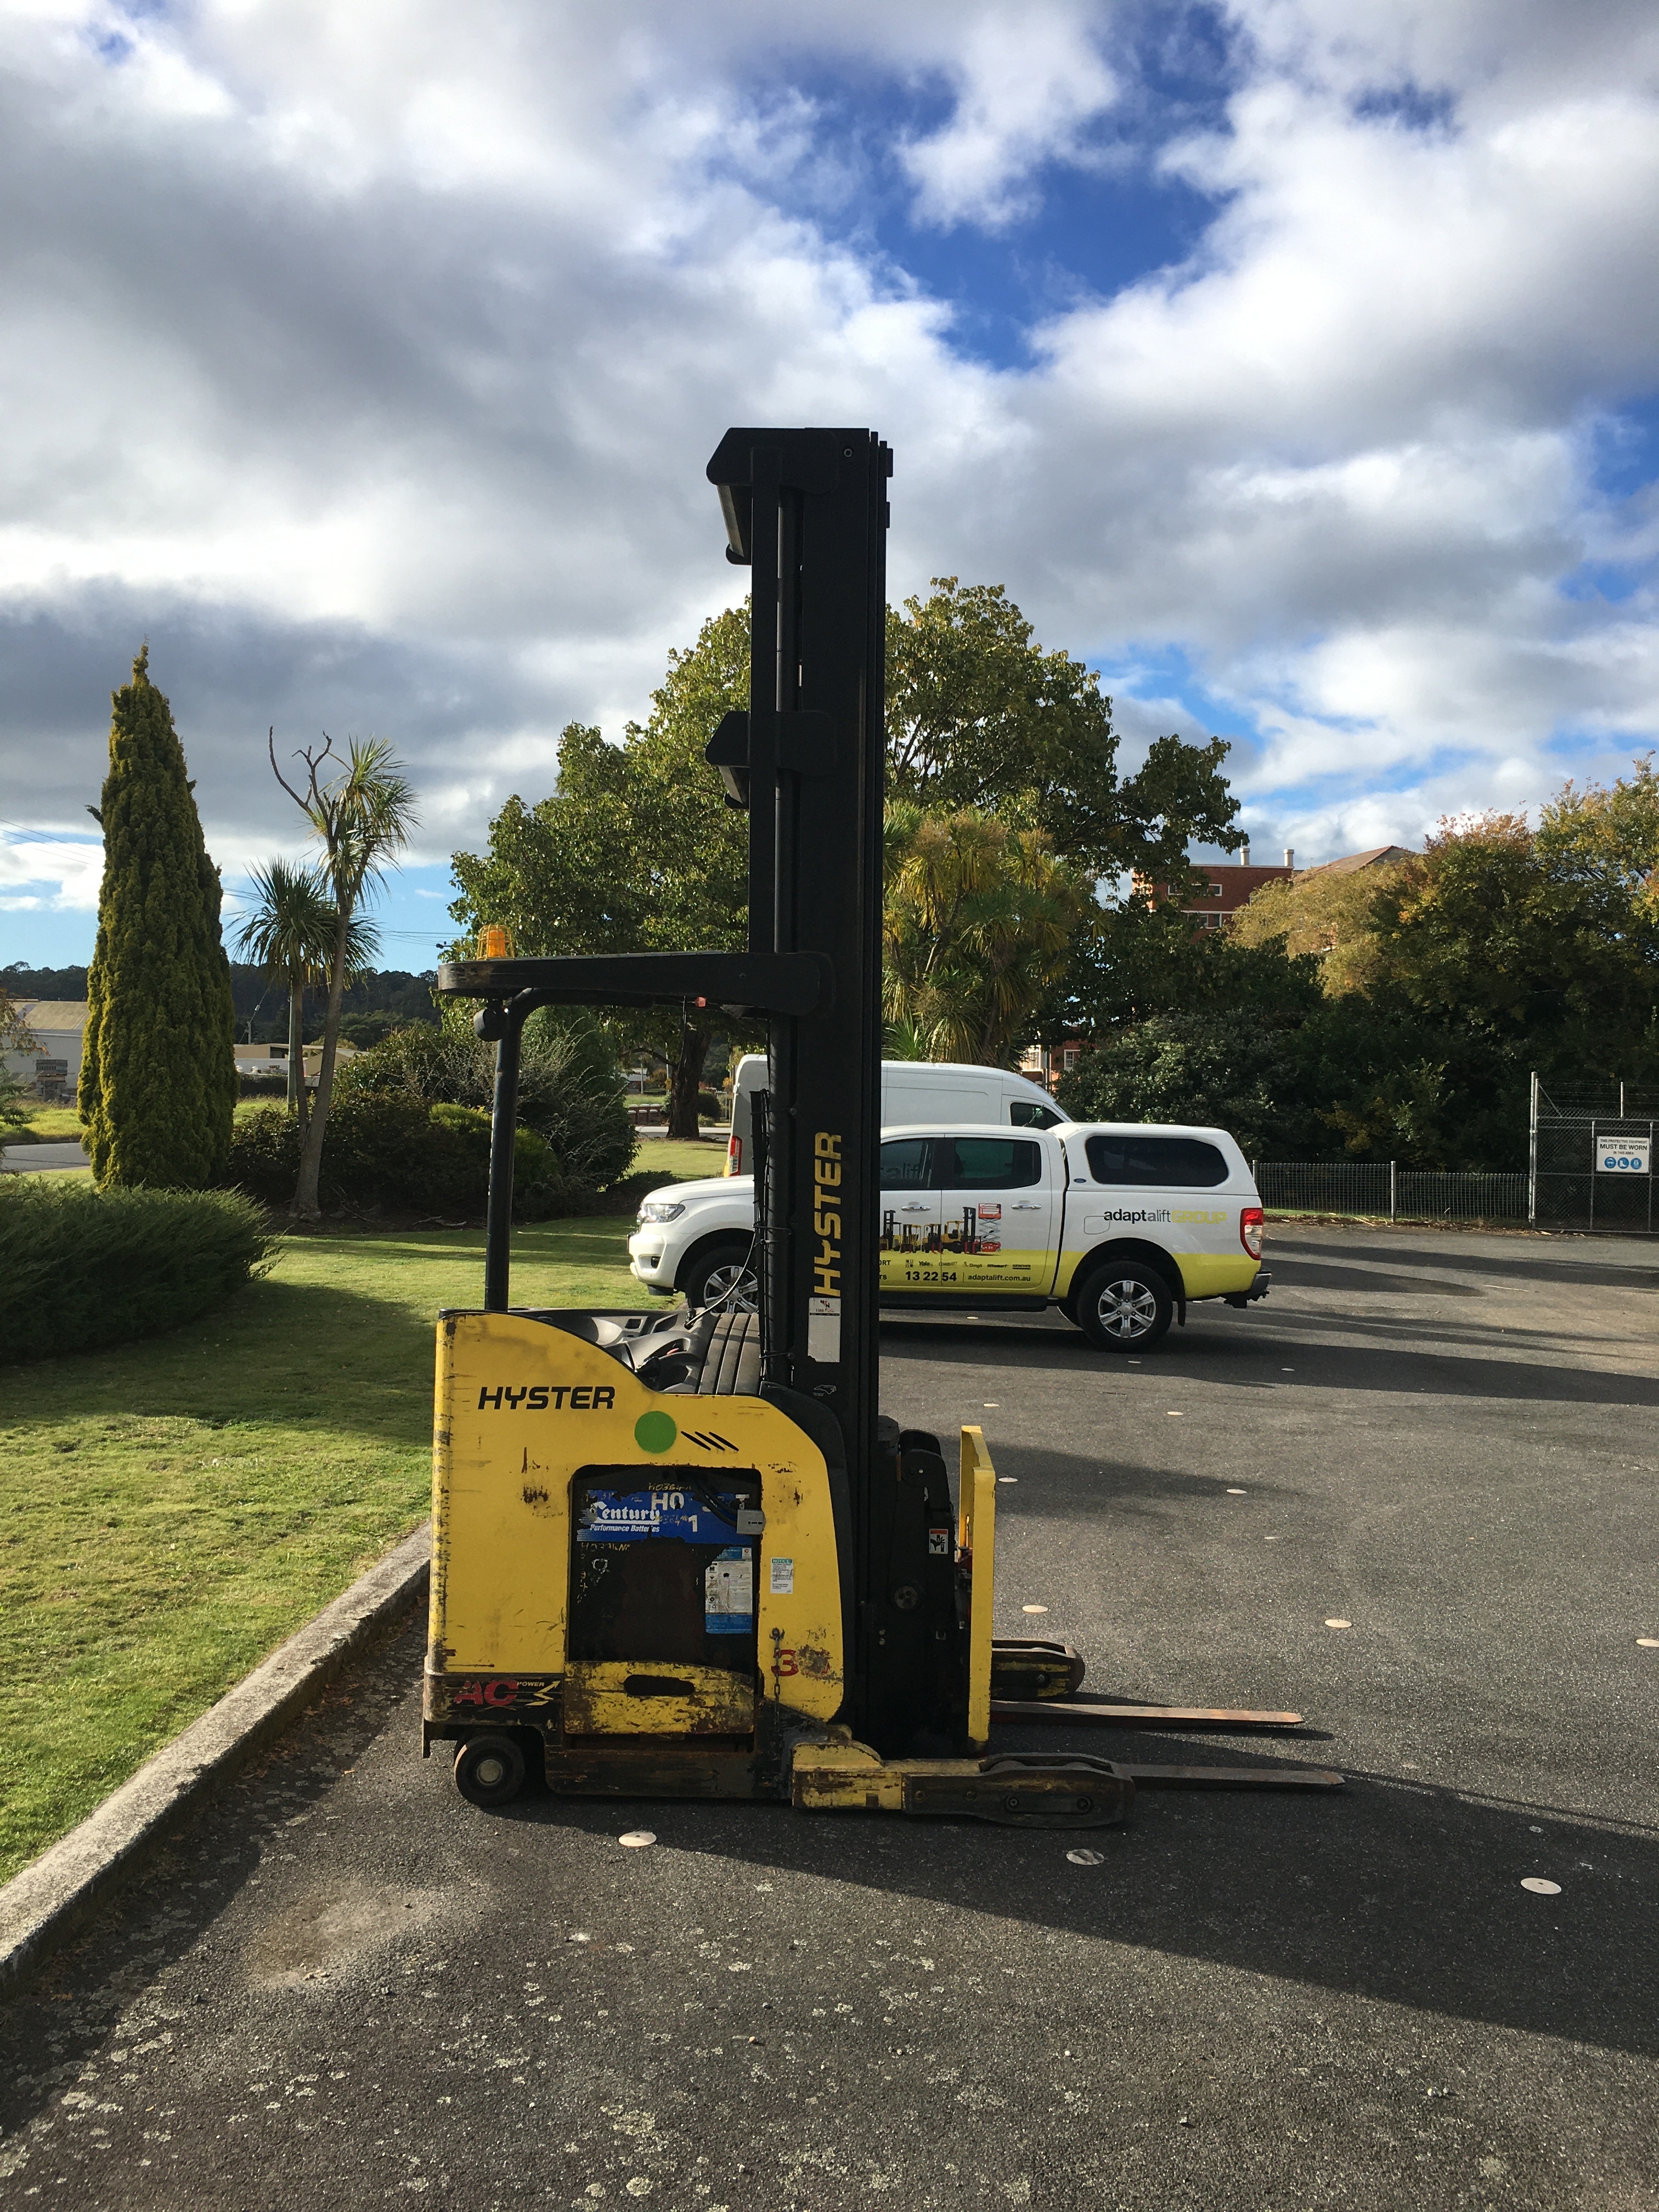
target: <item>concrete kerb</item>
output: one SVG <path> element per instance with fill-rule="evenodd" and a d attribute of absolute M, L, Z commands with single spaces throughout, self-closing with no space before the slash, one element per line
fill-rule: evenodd
<path fill-rule="evenodd" d="M 430 1525 L 424 1523 L 147 1763 L 83 1821 L 0 1889 L 0 1998 L 19 1989 L 105 1900 L 137 1873 L 146 1859 L 186 1814 L 225 1786 L 250 1756 L 282 1733 L 380 1630 L 401 1618 L 425 1593 L 429 1568 Z"/>

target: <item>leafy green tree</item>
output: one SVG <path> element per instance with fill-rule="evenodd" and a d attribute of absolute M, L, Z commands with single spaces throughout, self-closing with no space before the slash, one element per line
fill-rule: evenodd
<path fill-rule="evenodd" d="M 1282 937 L 1254 943 L 1239 939 L 1230 930 L 1202 931 L 1174 905 L 1152 902 L 1138 890 L 1120 905 L 1092 908 L 1074 936 L 1062 993 L 1052 999 L 1041 1023 L 1043 1035 L 1081 1032 L 1097 1037 L 1140 1020 L 1163 1014 L 1248 1009 L 1259 1015 L 1279 1018 L 1304 1015 L 1322 1002 L 1318 958 L 1289 952 Z"/>
<path fill-rule="evenodd" d="M 344 988 L 351 965 L 352 932 L 366 899 L 373 896 L 395 857 L 405 847 L 416 819 L 413 792 L 389 745 L 381 739 L 350 740 L 338 773 L 325 781 L 326 765 L 334 756 L 331 739 L 298 753 L 306 770 L 296 788 L 276 767 L 273 729 L 267 741 L 273 774 L 305 816 L 320 850 L 319 870 L 334 908 L 334 932 L 328 967 L 328 999 L 316 1099 L 302 1141 L 293 1212 L 310 1218 L 318 1215 L 321 1157 L 331 1102 Z"/>
<path fill-rule="evenodd" d="M 39 1043 L 23 1019 L 21 1012 L 3 986 L 0 984 L 0 1054 L 39 1052 Z M 28 1120 L 27 1087 L 22 1078 L 10 1072 L 0 1058 L 0 1129 L 21 1127 Z"/>
<path fill-rule="evenodd" d="M 1278 939 L 1291 956 L 1311 955 L 1316 958 L 1322 987 L 1328 996 L 1369 988 L 1381 979 L 1385 969 L 1380 939 L 1379 902 L 1399 879 L 1397 865 L 1336 874 L 1323 869 L 1305 872 L 1293 881 L 1279 880 L 1265 883 L 1230 921 L 1225 933 L 1237 946 L 1262 947 Z"/>
<path fill-rule="evenodd" d="M 1127 1122 L 1160 1121 L 1222 1127 L 1233 1134 L 1248 1158 L 1310 1158 L 1335 1150 L 1329 1129 L 1321 1124 L 1304 1096 L 1304 1063 L 1295 1031 L 1273 1028 L 1245 1012 L 1210 1010 L 1198 1013 L 1164 1013 L 1142 1020 L 1085 1053 L 1057 1088 L 1057 1104 L 1074 1120 Z"/>
<path fill-rule="evenodd" d="M 922 1046 L 913 1056 L 1001 1065 L 1030 1030 L 1033 1014 L 1063 973 L 1071 935 L 1091 901 L 1088 882 L 1054 854 L 1042 831 L 1012 830 L 996 818 L 966 809 L 941 820 L 902 802 L 889 806 L 885 823 L 884 936 L 884 1015 L 893 1033 Z"/>
<path fill-rule="evenodd" d="M 28 1118 L 28 1087 L 21 1075 L 15 1075 L 0 1059 L 0 1131 L 22 1127 Z M 39 1053 L 40 1042 L 0 983 L 0 1053 Z"/>
<path fill-rule="evenodd" d="M 489 921 L 507 925 L 520 954 L 568 955 L 616 951 L 742 949 L 747 943 L 747 816 L 726 805 L 720 781 L 702 754 L 723 714 L 748 705 L 749 633 L 746 611 L 734 607 L 707 621 L 690 650 L 673 653 L 646 724 L 628 724 L 621 745 L 608 744 L 597 728 L 571 723 L 562 734 L 556 790 L 532 807 L 514 796 L 494 821 L 484 855 L 455 854 L 452 866 L 461 895 L 452 912 L 470 929 Z M 697 1136 L 697 1100 L 713 1029 L 689 1010 L 633 1017 L 613 1025 L 636 1047 L 659 1054 L 669 1065 L 669 1134 Z"/>
<path fill-rule="evenodd" d="M 167 699 L 149 679 L 147 646 L 134 662 L 131 682 L 113 694 L 109 770 L 94 816 L 103 828 L 105 855 L 79 1091 L 86 1146 L 99 1187 L 199 1188 L 215 1180 L 228 1154 L 237 1091 L 229 971 L 220 930 L 221 884 L 205 847 L 184 755 Z"/>
<path fill-rule="evenodd" d="M 1559 1052 L 1597 1069 L 1614 1063 L 1650 1024 L 1659 974 L 1659 915 L 1642 879 L 1608 860 L 1594 809 L 1584 808 L 1582 796 L 1553 806 L 1547 835 L 1533 833 L 1524 817 L 1495 812 L 1442 826 L 1419 860 L 1402 868 L 1378 897 L 1377 912 L 1382 975 L 1372 995 L 1394 995 L 1434 1017 Z"/>
<path fill-rule="evenodd" d="M 1050 927 L 1060 889 L 1129 868 L 1178 879 L 1189 841 L 1236 844 L 1235 805 L 1220 771 L 1227 747 L 1160 738 L 1135 776 L 1120 776 L 1109 709 L 1093 672 L 1063 653 L 1044 652 L 1004 590 L 937 579 L 932 596 L 888 611 L 887 791 L 907 820 L 994 817 L 1004 855 L 1023 855 L 1024 879 L 1003 868 L 1002 899 L 1024 902 L 1025 920 L 996 957 L 1008 959 L 960 1018 L 942 1021 L 943 990 L 916 1030 L 915 997 L 950 962 L 901 919 L 889 943 L 896 969 L 888 1018 L 930 1054 L 951 1046 L 1005 1056 L 1049 980 L 1037 939 Z M 747 942 L 747 819 L 727 806 L 702 753 L 722 714 L 748 706 L 748 609 L 736 606 L 708 621 L 690 650 L 673 653 L 645 725 L 629 724 L 615 746 L 597 729 L 572 723 L 562 734 L 556 790 L 533 806 L 514 796 L 494 821 L 484 854 L 455 854 L 456 920 L 471 931 L 489 921 L 507 925 L 521 953 L 740 948 Z M 668 1062 L 670 1133 L 692 1137 L 710 1029 L 688 1016 L 668 1014 L 615 1023 L 633 1045 Z M 1046 908 L 1035 885 L 1047 869 Z"/>
<path fill-rule="evenodd" d="M 1624 916 L 1650 921 L 1659 903 L 1659 782 L 1650 754 L 1637 758 L 1632 775 L 1607 787 L 1592 783 L 1581 788 L 1570 781 L 1543 809 L 1535 845 L 1541 863 L 1556 879 L 1598 892 L 1615 932 L 1620 933 Z"/>
<path fill-rule="evenodd" d="M 261 966 L 271 984 L 286 989 L 289 995 L 287 1106 L 300 1119 L 302 1133 L 307 1118 L 304 1066 L 304 1003 L 307 988 L 327 983 L 337 933 L 336 912 L 321 874 L 276 858 L 251 873 L 255 906 L 240 934 L 236 948 L 243 957 Z M 348 981 L 370 969 L 379 950 L 378 935 L 372 923 L 361 915 L 355 916 L 347 934 L 346 957 Z"/>
<path fill-rule="evenodd" d="M 1127 778 L 1118 772 L 1119 742 L 1097 673 L 1061 650 L 1046 651 L 1035 642 L 1031 626 L 1000 585 L 963 586 L 954 576 L 933 579 L 931 596 L 888 611 L 886 640 L 888 797 L 940 817 L 965 809 L 995 814 L 1013 828 L 1042 830 L 1059 854 L 1097 878 L 1133 872 L 1159 881 L 1185 881 L 1188 845 L 1195 841 L 1233 850 L 1243 840 L 1232 825 L 1238 809 L 1220 770 L 1229 747 L 1220 738 L 1194 746 L 1172 735 L 1155 741 L 1139 770 Z"/>

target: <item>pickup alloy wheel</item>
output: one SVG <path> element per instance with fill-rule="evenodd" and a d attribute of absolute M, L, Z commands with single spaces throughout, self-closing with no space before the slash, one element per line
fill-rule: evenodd
<path fill-rule="evenodd" d="M 749 1313 L 757 1310 L 758 1286 L 752 1262 L 750 1240 L 735 1239 L 716 1245 L 694 1261 L 679 1285 L 690 1305 L 696 1310 L 720 1305 L 728 1311 Z"/>
<path fill-rule="evenodd" d="M 1121 1352 L 1142 1351 L 1158 1343 L 1168 1331 L 1173 1315 L 1173 1299 L 1160 1275 L 1147 1263 L 1133 1260 L 1106 1263 L 1091 1273 L 1073 1296 L 1073 1314 L 1079 1326 L 1097 1348 Z"/>

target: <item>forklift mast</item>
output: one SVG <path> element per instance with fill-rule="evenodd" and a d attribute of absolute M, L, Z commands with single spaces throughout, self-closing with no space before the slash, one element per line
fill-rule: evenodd
<path fill-rule="evenodd" d="M 749 810 L 749 947 L 753 955 L 811 955 L 823 965 L 825 997 L 810 1017 L 775 1013 L 769 1021 L 769 1088 L 757 1124 L 764 1133 L 757 1165 L 762 1371 L 766 1385 L 819 1401 L 840 1429 L 853 1524 L 854 1638 L 874 1579 L 870 1490 L 878 1458 L 878 1240 L 885 575 L 890 449 L 869 430 L 729 430 L 708 466 L 727 523 L 727 560 L 751 569 L 750 708 L 725 719 L 708 750 L 733 803 Z"/>

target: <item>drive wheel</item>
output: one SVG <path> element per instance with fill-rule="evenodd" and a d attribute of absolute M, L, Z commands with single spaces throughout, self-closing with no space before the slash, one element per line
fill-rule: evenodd
<path fill-rule="evenodd" d="M 1159 1343 L 1170 1326 L 1174 1310 L 1172 1296 L 1161 1274 L 1147 1262 L 1132 1259 L 1105 1263 L 1091 1272 L 1073 1296 L 1072 1310 L 1078 1325 L 1097 1349 L 1122 1353 L 1146 1350 Z"/>
<path fill-rule="evenodd" d="M 526 1761 L 522 1749 L 512 1737 L 502 1733 L 476 1735 L 461 1743 L 454 1769 L 457 1789 L 469 1802 L 485 1809 L 506 1804 L 518 1795 L 526 1778 Z"/>
<path fill-rule="evenodd" d="M 730 1312 L 752 1313 L 758 1310 L 758 1285 L 752 1261 L 751 1239 L 737 1237 L 716 1243 L 694 1258 L 680 1285 L 689 1305 L 696 1310 L 717 1305 Z"/>

